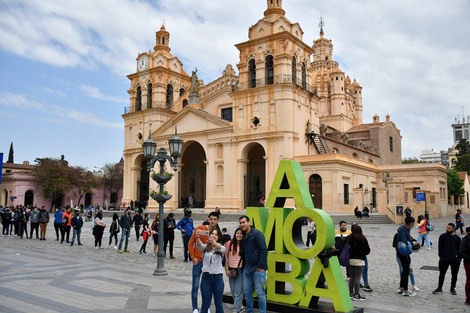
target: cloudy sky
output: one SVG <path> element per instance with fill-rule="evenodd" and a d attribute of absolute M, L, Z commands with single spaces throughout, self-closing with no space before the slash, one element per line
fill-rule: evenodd
<path fill-rule="evenodd" d="M 41 157 L 58 157 L 62 154 L 74 165 L 81 165 L 89 168 L 120 160 L 123 149 L 123 121 L 121 115 L 129 102 L 127 91 L 131 85 L 126 75 L 136 72 L 136 55 L 155 46 L 155 33 L 164 22 L 170 34 L 171 52 L 182 61 L 187 72 L 198 66 L 198 76 L 207 83 L 219 77 L 228 63 L 236 67 L 238 53 L 234 45 L 247 40 L 248 28 L 262 18 L 267 5 L 265 0 L 160 0 L 46 0 L 0 0 L 0 151 L 7 157 L 11 141 L 14 145 L 16 163 Z M 283 7 L 289 20 L 300 23 L 304 33 L 304 42 L 311 45 L 318 36 L 319 17 L 323 15 L 325 36 L 333 40 L 335 60 L 340 63 L 340 68 L 363 85 L 364 122 L 369 123 L 376 112 L 383 120 L 388 113 L 402 132 L 403 157 L 417 157 L 423 149 L 444 150 L 452 145 L 452 124 L 456 116 L 470 115 L 470 90 L 470 2 L 466 0 L 444 1 L 431 0 L 341 1 L 284 0 Z"/>

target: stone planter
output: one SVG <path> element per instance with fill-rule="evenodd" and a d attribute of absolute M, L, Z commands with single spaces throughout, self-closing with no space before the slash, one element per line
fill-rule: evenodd
<path fill-rule="evenodd" d="M 161 175 L 155 174 L 151 176 L 154 181 L 160 184 L 160 183 L 165 184 L 169 181 L 171 180 L 172 176 L 170 175 Z"/>
<path fill-rule="evenodd" d="M 173 195 L 157 194 L 156 194 L 151 196 L 153 199 L 159 203 L 161 202 L 164 203 L 173 197 L 171 196 Z"/>

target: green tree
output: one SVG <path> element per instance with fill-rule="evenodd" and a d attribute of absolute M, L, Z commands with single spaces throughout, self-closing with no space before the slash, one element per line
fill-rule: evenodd
<path fill-rule="evenodd" d="M 468 154 L 470 154 L 470 144 L 468 140 L 464 138 L 460 140 L 456 147 L 457 150 L 459 151 L 457 155 L 459 157 Z"/>
<path fill-rule="evenodd" d="M 108 163 L 103 166 L 105 183 L 105 188 L 109 191 L 111 196 L 114 194 L 116 195 L 123 187 L 123 159 L 120 163 Z M 118 200 L 116 199 L 110 199 L 110 203 Z"/>
<path fill-rule="evenodd" d="M 51 200 L 51 210 L 53 207 L 54 202 L 62 197 L 69 191 L 72 186 L 72 173 L 71 169 L 68 165 L 68 162 L 62 157 L 61 159 L 51 158 L 38 158 L 34 161 L 38 164 L 33 168 L 34 177 L 34 181 L 37 187 L 42 191 L 44 198 Z"/>
<path fill-rule="evenodd" d="M 457 159 L 458 161 L 456 166 L 455 167 L 456 170 L 460 172 L 468 172 L 466 173 L 470 175 L 470 154 L 465 154 L 463 155 L 458 157 Z"/>
<path fill-rule="evenodd" d="M 453 196 L 455 201 L 460 195 L 461 195 L 465 192 L 463 187 L 464 183 L 463 179 L 460 178 L 456 170 L 452 169 L 448 171 L 447 176 L 447 182 L 448 194 L 449 198 Z"/>
<path fill-rule="evenodd" d="M 71 174 L 70 179 L 71 177 L 71 183 L 72 187 L 76 192 L 79 197 L 78 201 L 78 205 L 80 205 L 81 200 L 86 193 L 92 193 L 92 189 L 98 187 L 100 183 L 98 178 L 91 172 L 82 167 L 79 166 L 70 168 Z"/>

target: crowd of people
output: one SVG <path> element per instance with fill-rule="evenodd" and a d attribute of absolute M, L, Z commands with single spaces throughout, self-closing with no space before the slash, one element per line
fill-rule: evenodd
<path fill-rule="evenodd" d="M 171 212 L 161 222 L 158 212 L 151 221 L 150 214 L 137 209 L 132 216 L 133 210 L 129 206 L 120 217 L 116 211 L 109 225 L 104 221 L 102 211 L 97 211 L 92 222 L 92 233 L 95 239 L 95 249 L 102 249 L 102 238 L 107 228 L 109 233 L 108 250 L 113 246 L 118 253 L 129 252 L 128 246 L 133 228 L 136 242 L 142 237 L 142 244 L 138 253 L 146 254 L 147 242 L 152 238 L 154 242 L 153 253 L 155 257 L 159 241 L 159 231 L 160 221 L 164 226 L 164 247 L 165 257 L 168 248 L 170 258 L 175 259 L 173 249 L 176 229 L 182 234 L 184 263 L 192 262 L 192 280 L 191 301 L 194 313 L 209 313 L 212 300 L 218 313 L 223 312 L 222 299 L 224 288 L 223 274 L 228 277 L 229 285 L 234 302 L 233 312 L 253 312 L 253 292 L 256 291 L 260 312 L 266 312 L 266 298 L 264 286 L 267 268 L 267 248 L 264 235 L 258 230 L 251 226 L 249 216 L 239 217 L 239 226 L 231 237 L 226 228 L 220 229 L 219 224 L 220 210 L 211 212 L 204 223 L 196 227 L 191 217 L 192 213 L 190 209 L 184 209 L 184 217 L 177 222 Z M 340 263 L 345 267 L 351 301 L 366 301 L 361 291 L 373 292 L 368 281 L 368 255 L 372 252 L 367 239 L 358 224 L 352 224 L 348 231 L 346 221 L 341 221 L 335 233 L 334 249 L 338 250 Z M 455 223 L 448 223 L 445 232 L 440 235 L 437 243 L 439 275 L 437 279 L 437 287 L 432 294 L 443 294 L 443 285 L 448 268 L 451 268 L 450 294 L 456 295 L 457 278 L 462 258 L 467 280 L 465 287 L 466 299 L 465 305 L 470 305 L 470 226 L 463 231 L 464 223 L 462 212 L 458 210 L 455 215 Z M 411 261 L 412 252 L 420 248 L 432 249 L 432 243 L 428 234 L 434 228 L 427 217 L 420 215 L 415 219 L 410 212 L 405 212 L 404 225 L 399 226 L 391 244 L 395 248 L 400 280 L 397 292 L 406 297 L 414 297 L 419 289 L 416 284 Z M 18 206 L 14 208 L 5 207 L 0 215 L 3 228 L 2 236 L 14 235 L 20 238 L 46 240 L 46 232 L 50 217 L 46 208 Z M 53 219 L 56 241 L 81 245 L 81 231 L 85 222 L 79 211 L 68 207 L 64 209 L 57 208 L 53 215 Z M 307 232 L 306 245 L 314 245 L 316 240 L 316 231 L 314 223 L 310 218 L 307 222 Z M 417 241 L 411 235 L 411 231 L 416 226 L 418 234 Z M 200 310 L 198 304 L 198 291 L 201 291 L 202 301 Z M 241 304 L 244 298 L 246 302 L 246 308 Z M 31 226 L 28 234 L 28 222 Z M 70 242 L 70 231 L 73 237 Z M 458 233 L 466 237 L 461 238 Z"/>

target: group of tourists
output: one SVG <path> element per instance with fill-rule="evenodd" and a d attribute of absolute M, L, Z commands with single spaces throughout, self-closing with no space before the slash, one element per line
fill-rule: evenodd
<path fill-rule="evenodd" d="M 245 308 L 241 305 L 244 297 L 247 305 L 246 312 L 253 312 L 253 293 L 256 289 L 260 313 L 266 312 L 266 298 L 264 286 L 267 268 L 267 248 L 264 235 L 258 230 L 251 226 L 249 217 L 243 216 L 239 218 L 239 226 L 231 237 L 223 227 L 222 232 L 218 224 L 220 213 L 215 211 L 210 213 L 206 222 L 193 229 L 190 210 L 185 210 L 185 216 L 177 223 L 176 228 L 182 231 L 184 246 L 188 248 L 188 253 L 185 249 L 185 261 L 191 260 L 193 264 L 191 297 L 193 313 L 199 313 L 198 300 L 198 293 L 200 288 L 202 298 L 201 313 L 210 312 L 210 306 L 213 298 L 217 313 L 224 312 L 222 302 L 224 290 L 224 273 L 229 279 L 229 284 L 234 303 L 233 312 L 245 312 Z"/>
<path fill-rule="evenodd" d="M 35 231 L 36 239 L 45 240 L 46 229 L 49 222 L 49 214 L 44 205 L 40 210 L 37 206 L 31 207 L 19 205 L 13 208 L 6 206 L 0 214 L 1 224 L 2 222 L 2 236 L 11 236 L 12 234 L 22 239 L 24 235 L 27 238 L 32 239 Z M 30 232 L 28 237 L 28 222 L 30 222 Z"/>

